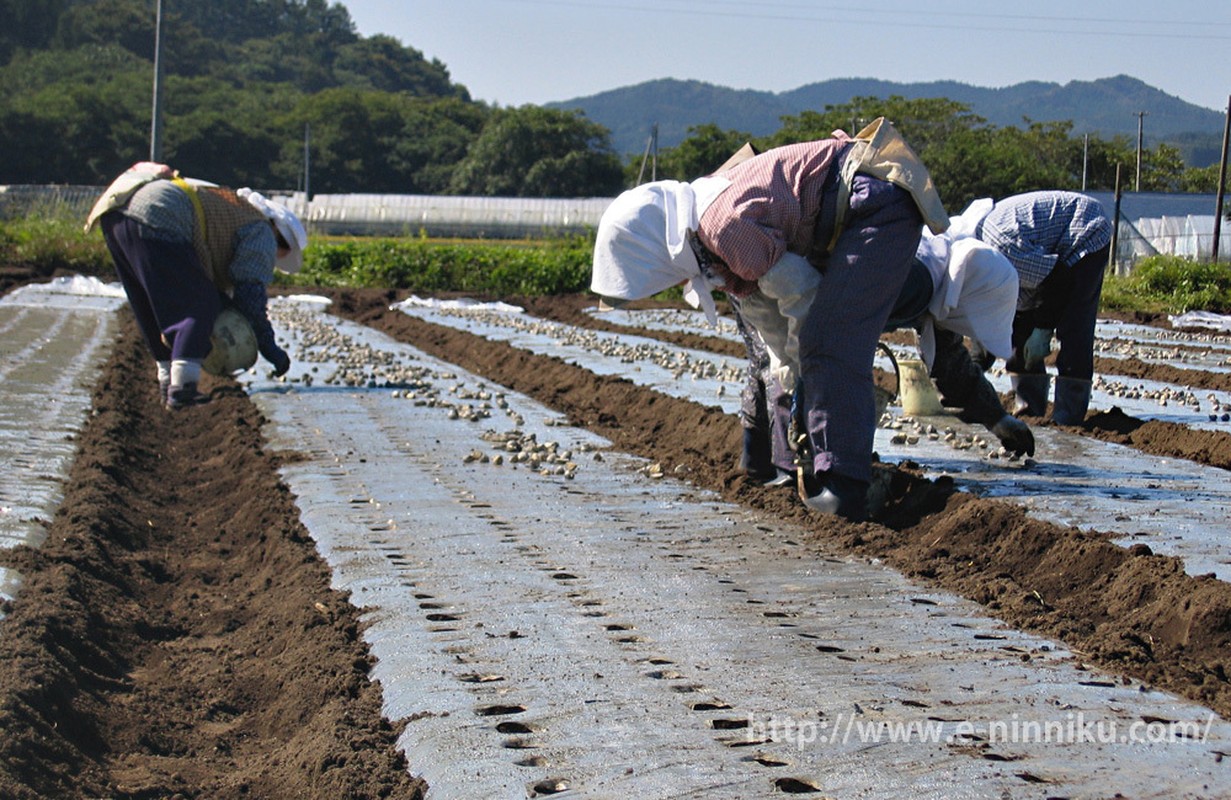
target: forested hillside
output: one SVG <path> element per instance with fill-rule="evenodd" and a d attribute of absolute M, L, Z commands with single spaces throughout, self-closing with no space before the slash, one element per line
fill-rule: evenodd
<path fill-rule="evenodd" d="M 344 5 L 323 0 L 213 0 L 163 3 L 164 159 L 185 173 L 232 185 L 302 188 L 307 142 L 313 192 L 491 193 L 538 195 L 606 194 L 618 190 L 622 179 L 620 162 L 608 145 L 605 131 L 576 113 L 537 109 L 497 109 L 472 101 L 465 87 L 452 81 L 445 65 L 388 36 L 360 37 Z M 0 0 L 0 183 L 101 184 L 149 153 L 156 17 L 152 0 Z M 471 146 L 495 123 L 507 134 L 534 142 L 516 153 L 520 160 L 512 175 L 490 187 L 483 170 L 466 160 Z M 551 174 L 560 162 L 579 168 L 562 176 Z"/>

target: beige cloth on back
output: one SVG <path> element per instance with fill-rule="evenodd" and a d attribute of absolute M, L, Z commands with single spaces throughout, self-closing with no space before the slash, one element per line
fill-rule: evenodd
<path fill-rule="evenodd" d="M 893 183 L 909 192 L 920 211 L 926 226 L 935 234 L 942 234 L 949 227 L 949 218 L 928 170 L 890 122 L 883 117 L 879 117 L 857 134 L 851 151 L 844 162 L 840 176 L 837 218 L 829 248 L 831 250 L 842 230 L 843 218 L 849 205 L 851 180 L 857 172 Z"/>

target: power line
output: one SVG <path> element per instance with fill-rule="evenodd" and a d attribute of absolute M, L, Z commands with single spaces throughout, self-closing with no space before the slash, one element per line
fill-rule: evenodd
<path fill-rule="evenodd" d="M 510 4 L 561 6 L 588 10 L 645 12 L 655 14 L 681 14 L 690 16 L 725 17 L 746 20 L 804 22 L 813 22 L 836 25 L 923 30 L 967 31 L 996 33 L 1066 35 L 1112 38 L 1231 41 L 1231 34 L 1200 33 L 1196 32 L 1128 31 L 1107 30 L 1107 24 L 1158 25 L 1184 25 L 1203 30 L 1231 24 L 1208 21 L 1127 20 L 1086 17 L 1053 17 L 1001 14 L 963 14 L 961 18 L 978 17 L 994 21 L 1018 20 L 1026 21 L 1087 23 L 1101 27 L 1088 29 L 1033 27 L 1008 27 L 1004 24 L 990 25 L 973 25 L 955 21 L 943 22 L 911 21 L 903 18 L 912 16 L 935 19 L 937 14 L 906 11 L 895 12 L 860 9 L 857 15 L 852 13 L 850 7 L 824 7 L 820 10 L 834 13 L 833 17 L 809 15 L 768 13 L 775 5 L 758 5 L 755 12 L 721 11 L 713 7 L 721 2 L 709 2 L 672 8 L 665 5 L 603 4 L 600 9 L 579 0 L 498 0 Z M 866 18 L 873 13 L 880 13 L 885 19 L 871 20 Z M 778 4 L 776 7 L 817 9 L 811 7 Z M 745 3 L 730 2 L 731 6 L 746 7 Z"/>
<path fill-rule="evenodd" d="M 1205 29 L 1212 25 L 1231 27 L 1231 22 L 1213 22 L 1206 20 L 1189 20 L 1141 19 L 1118 17 L 1063 16 L 1032 14 L 1013 14 L 963 11 L 960 16 L 996 20 L 1020 20 L 1050 22 L 1070 22 L 1104 24 L 1128 24 L 1156 26 L 1160 25 L 1187 26 Z M 921 16 L 935 19 L 939 14 L 935 11 L 921 8 L 916 4 L 913 8 L 905 10 L 862 8 L 858 11 L 862 15 L 878 15 L 897 18 L 905 16 Z M 752 17 L 760 16 L 760 10 L 767 8 L 802 9 L 810 11 L 819 10 L 846 13 L 850 6 L 818 6 L 814 4 L 786 3 L 760 3 L 756 6 L 758 13 L 746 15 Z M 708 0 L 695 4 L 708 10 L 714 5 L 747 7 L 747 3 L 742 0 Z M 688 5 L 688 0 L 664 0 L 664 2 Z M 564 0 L 563 4 L 583 6 L 582 2 Z"/>

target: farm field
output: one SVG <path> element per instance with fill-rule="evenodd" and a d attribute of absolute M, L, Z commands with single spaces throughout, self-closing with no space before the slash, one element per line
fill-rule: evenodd
<path fill-rule="evenodd" d="M 590 297 L 508 298 L 526 311 L 512 327 L 450 311 L 390 308 L 405 297 L 386 291 L 329 290 L 319 298 L 278 297 L 272 313 L 296 363 L 286 382 L 251 374 L 211 383 L 212 404 L 174 416 L 157 406 L 140 342 L 124 310 L 90 339 L 101 350 L 59 508 L 36 541 L 4 551 L 1 564 L 20 576 L 0 622 L 0 726 L 13 734 L 0 748 L 0 789 L 17 797 L 412 797 L 430 785 L 430 796 L 752 796 L 790 791 L 828 796 L 1225 796 L 1231 789 L 1227 767 L 1229 591 L 1221 546 L 1228 532 L 1224 487 L 1230 427 L 1208 417 L 1231 383 L 1218 366 L 1131 346 L 1144 332 L 1106 326 L 1113 353 L 1098 361 L 1108 386 L 1083 429 L 1041 427 L 1035 465 L 1005 464 L 972 452 L 877 440 L 892 498 L 882 523 L 855 525 L 809 516 L 790 492 L 751 484 L 735 469 L 740 435 L 729 404 L 738 394 L 741 347 L 728 336 L 588 313 Z M 1168 743 L 997 740 L 988 728 L 998 722 L 1072 722 L 1183 733 Z M 706 354 L 735 368 L 665 381 L 605 337 Z M 857 738 L 821 739 L 844 726 L 939 724 L 939 740 L 873 745 Z M 1143 405 L 1112 382 L 1191 389 L 1196 405 Z M 1177 337 L 1170 347 L 1214 354 L 1225 342 Z M 14 346 L 13 364 L 40 344 Z M 23 325 L 1 321 L 7 343 Z M 1113 464 L 1078 472 L 1091 457 Z"/>

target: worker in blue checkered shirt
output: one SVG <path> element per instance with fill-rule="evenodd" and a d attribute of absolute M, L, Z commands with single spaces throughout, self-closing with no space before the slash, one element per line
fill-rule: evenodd
<path fill-rule="evenodd" d="M 1059 343 L 1052 421 L 1071 426 L 1083 423 L 1090 402 L 1095 325 L 1105 271 L 1108 265 L 1112 223 L 1099 202 L 1084 194 L 1065 191 L 1039 191 L 1011 196 L 998 201 L 976 227 L 976 236 L 1003 253 L 1016 268 L 1019 278 L 1019 294 L 1012 336 L 1014 354 L 1006 363 L 1017 399 L 1016 412 L 1037 416 L 1045 414 L 1051 384 L 1044 362 L 1051 352 L 1053 336 Z"/>

